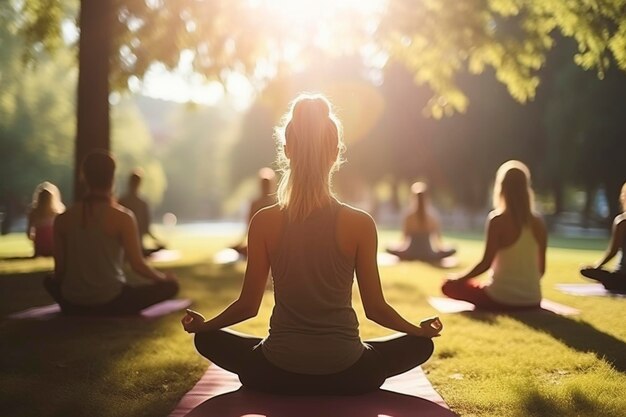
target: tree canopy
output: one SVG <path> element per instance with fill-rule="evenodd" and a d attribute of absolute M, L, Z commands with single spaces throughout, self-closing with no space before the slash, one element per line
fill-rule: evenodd
<path fill-rule="evenodd" d="M 257 80 L 270 78 L 296 62 L 303 62 L 315 58 L 309 52 L 325 48 L 330 53 L 361 49 L 365 46 L 403 62 L 413 73 L 418 83 L 426 83 L 434 93 L 426 109 L 436 116 L 465 110 L 469 103 L 456 78 L 460 72 L 481 73 L 488 67 L 493 68 L 496 78 L 506 85 L 511 95 L 521 103 L 533 98 L 540 80 L 540 71 L 557 35 L 574 39 L 578 49 L 572 59 L 584 69 L 594 70 L 601 79 L 612 65 L 626 71 L 626 0 L 587 0 L 573 1 L 551 0 L 389 0 L 380 2 L 380 7 L 361 10 L 338 7 L 324 13 L 325 1 L 317 8 L 309 7 L 313 15 L 296 22 L 284 9 L 302 7 L 308 1 L 274 2 L 267 0 L 208 0 L 171 2 L 159 0 L 106 0 L 111 6 L 111 83 L 116 88 L 125 88 L 130 77 L 142 77 L 152 64 L 159 62 L 171 69 L 178 64 L 181 51 L 189 50 L 194 52 L 193 69 L 209 78 L 224 79 L 230 71 L 241 72 Z M 68 0 L 31 0 L 24 2 L 10 2 L 20 7 L 24 17 L 19 24 L 19 30 L 30 45 L 30 52 L 42 47 L 55 48 L 60 42 L 60 26 Z M 81 7 L 93 7 L 92 2 L 82 0 Z M 331 38 L 332 42 L 325 42 L 320 38 Z"/>

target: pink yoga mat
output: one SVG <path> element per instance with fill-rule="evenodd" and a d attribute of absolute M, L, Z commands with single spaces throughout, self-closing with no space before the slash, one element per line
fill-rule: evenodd
<path fill-rule="evenodd" d="M 154 318 L 166 315 L 173 312 L 183 310 L 191 305 L 191 301 L 187 299 L 174 299 L 172 300 L 167 300 L 153 305 L 141 311 L 140 316 L 146 318 Z M 52 304 L 44 306 L 31 308 L 9 315 L 8 318 L 15 319 L 34 319 L 45 320 L 60 316 L 61 310 L 58 304 Z"/>
<path fill-rule="evenodd" d="M 181 259 L 180 251 L 176 250 L 160 250 L 153 253 L 147 258 L 151 261 L 157 263 L 166 262 L 170 262 L 175 261 Z"/>
<path fill-rule="evenodd" d="M 582 284 L 556 284 L 555 288 L 564 293 L 572 295 L 583 296 L 598 296 L 619 297 L 621 298 L 626 297 L 626 294 L 613 293 L 606 290 L 602 284 L 598 284 L 592 283 L 588 284 L 584 283 Z"/>
<path fill-rule="evenodd" d="M 429 297 L 428 300 L 429 304 L 438 311 L 442 313 L 457 313 L 471 311 L 475 311 L 475 306 L 468 302 L 454 299 L 439 297 Z M 575 315 L 581 313 L 578 309 L 557 303 L 547 299 L 542 299 L 541 304 L 541 309 L 546 310 L 561 315 Z"/>
<path fill-rule="evenodd" d="M 456 416 L 447 406 L 441 397 L 433 388 L 420 368 L 416 368 L 408 372 L 389 379 L 380 390 L 367 394 L 355 396 L 283 396 L 259 393 L 242 388 L 236 375 L 212 364 L 199 382 L 182 399 L 169 417 L 349 417 L 443 417 Z"/>

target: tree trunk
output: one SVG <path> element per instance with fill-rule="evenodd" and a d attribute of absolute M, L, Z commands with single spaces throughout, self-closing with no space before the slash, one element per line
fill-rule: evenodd
<path fill-rule="evenodd" d="M 77 94 L 77 125 L 75 142 L 74 177 L 74 201 L 81 199 L 85 190 L 80 177 L 80 167 L 85 156 L 94 149 L 110 150 L 109 103 L 109 69 L 111 42 L 111 26 L 113 22 L 113 0 L 81 0 L 80 16 L 79 65 L 79 72 Z"/>

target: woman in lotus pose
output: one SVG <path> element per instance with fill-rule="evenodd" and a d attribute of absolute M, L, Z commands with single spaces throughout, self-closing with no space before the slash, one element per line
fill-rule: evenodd
<path fill-rule="evenodd" d="M 44 182 L 37 186 L 34 193 L 32 208 L 28 215 L 28 221 L 26 233 L 29 239 L 33 241 L 34 245 L 34 257 L 43 256 L 53 256 L 53 226 L 56 216 L 65 211 L 65 205 L 62 203 L 59 190 L 55 185 L 49 182 Z"/>
<path fill-rule="evenodd" d="M 522 162 L 512 160 L 503 164 L 497 171 L 493 199 L 495 209 L 488 217 L 486 229 L 486 244 L 482 259 L 470 270 L 460 275 L 451 277 L 443 285 L 442 292 L 449 297 L 470 302 L 483 309 L 504 310 L 535 308 L 539 306 L 541 298 L 540 280 L 545 271 L 545 258 L 547 243 L 547 233 L 543 221 L 533 210 L 533 192 L 530 186 L 530 172 Z M 471 280 L 490 269 L 492 270 L 491 282 L 485 285 Z"/>
<path fill-rule="evenodd" d="M 54 226 L 55 259 L 54 275 L 46 278 L 44 284 L 49 293 L 59 304 L 64 313 L 83 315 L 112 315 L 137 314 L 144 308 L 172 297 L 178 292 L 178 285 L 174 275 L 158 272 L 145 263 L 142 253 L 136 221 L 131 211 L 117 204 L 112 197 L 115 162 L 111 155 L 103 151 L 96 151 L 87 156 L 82 165 L 82 173 L 88 189 L 87 196 L 57 217 Z M 122 268 L 125 257 L 129 261 L 131 268 L 140 275 L 153 281 L 152 284 L 134 287 L 126 284 L 126 278 Z"/>
<path fill-rule="evenodd" d="M 615 217 L 613 224 L 610 244 L 605 253 L 602 259 L 593 266 L 589 266 L 581 269 L 580 272 L 585 277 L 598 281 L 608 290 L 612 292 L 626 293 L 626 183 L 624 183 L 621 190 L 620 200 L 623 212 Z M 601 268 L 616 255 L 621 250 L 621 256 L 620 261 L 617 267 L 614 271 L 608 271 Z"/>
<path fill-rule="evenodd" d="M 411 187 L 411 191 L 414 201 L 414 208 L 405 218 L 403 227 L 404 241 L 400 247 L 394 248 L 388 248 L 387 252 L 397 256 L 402 260 L 418 260 L 428 262 L 439 263 L 445 258 L 449 257 L 455 254 L 456 250 L 452 248 L 442 248 L 441 229 L 438 219 L 433 215 L 429 200 L 426 183 L 416 182 Z"/>
<path fill-rule="evenodd" d="M 426 361 L 433 352 L 432 337 L 439 335 L 442 326 L 437 318 L 426 319 L 416 326 L 401 317 L 386 301 L 383 295 L 376 259 L 377 233 L 374 221 L 368 214 L 339 202 L 332 193 L 330 183 L 332 173 L 339 167 L 343 148 L 340 126 L 327 99 L 320 95 L 301 95 L 293 103 L 277 133 L 279 162 L 284 166 L 284 172 L 278 187 L 278 204 L 261 210 L 252 219 L 249 232 L 247 268 L 240 297 L 221 313 L 209 320 L 191 310 L 181 321 L 185 330 L 195 334 L 195 344 L 201 354 L 221 367 L 238 374 L 244 386 L 268 392 L 288 394 L 358 394 L 378 388 L 386 378 L 406 371 Z M 236 333 L 224 328 L 255 316 L 259 309 L 271 267 L 275 292 L 275 305 L 270 321 L 269 336 L 264 339 Z M 385 327 L 403 333 L 372 341 L 360 341 L 357 316 L 351 306 L 354 271 L 367 317 Z"/>

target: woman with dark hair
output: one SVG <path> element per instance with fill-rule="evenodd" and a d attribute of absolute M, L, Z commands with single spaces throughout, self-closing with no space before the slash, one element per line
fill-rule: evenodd
<path fill-rule="evenodd" d="M 610 243 L 603 257 L 595 265 L 582 268 L 579 272 L 587 278 L 600 282 L 609 291 L 619 293 L 626 293 L 626 183 L 624 183 L 621 190 L 620 196 L 620 200 L 623 212 L 615 217 L 613 224 Z M 621 255 L 619 263 L 615 271 L 611 271 L 601 268 L 607 263 L 621 250 Z"/>
<path fill-rule="evenodd" d="M 411 187 L 411 192 L 413 200 L 413 209 L 405 216 L 403 227 L 404 241 L 399 247 L 387 248 L 387 252 L 396 256 L 402 260 L 418 260 L 426 262 L 437 263 L 441 262 L 442 260 L 455 254 L 456 250 L 452 248 L 444 248 L 442 244 L 441 229 L 439 222 L 430 205 L 427 187 L 423 182 L 416 182 Z"/>
<path fill-rule="evenodd" d="M 446 296 L 475 304 L 477 308 L 496 310 L 509 310 L 535 308 L 539 306 L 542 297 L 540 285 L 540 280 L 545 271 L 545 258 L 547 243 L 547 231 L 541 218 L 534 212 L 533 192 L 530 185 L 530 173 L 526 165 L 519 161 L 512 160 L 503 164 L 497 171 L 493 197 L 494 210 L 489 214 L 486 227 L 486 242 L 483 257 L 476 265 L 466 272 L 449 278 L 443 283 L 442 291 Z M 486 285 L 472 280 L 491 268 L 491 281 Z"/>
<path fill-rule="evenodd" d="M 54 275 L 46 278 L 44 284 L 49 293 L 59 304 L 64 313 L 82 315 L 114 315 L 137 314 L 144 308 L 172 297 L 179 291 L 174 274 L 158 272 L 145 263 L 139 241 L 136 221 L 132 213 L 115 202 L 112 196 L 115 162 L 112 156 L 104 151 L 96 151 L 87 155 L 82 165 L 82 174 L 87 186 L 87 193 L 85 197 L 56 218 L 54 227 L 55 261 Z M 140 275 L 153 281 L 152 284 L 133 287 L 126 284 L 126 278 L 122 268 L 124 259 L 128 260 L 132 269 Z"/>
<path fill-rule="evenodd" d="M 284 171 L 278 187 L 278 204 L 260 210 L 252 219 L 249 230 L 247 269 L 239 298 L 222 312 L 210 320 L 191 310 L 182 320 L 185 331 L 196 333 L 195 346 L 201 354 L 221 367 L 238 374 L 244 386 L 274 393 L 311 395 L 316 394 L 342 395 L 363 393 L 378 388 L 388 377 L 402 373 L 426 361 L 433 352 L 432 337 L 439 335 L 442 325 L 438 318 L 425 319 L 417 326 L 403 318 L 384 298 L 376 260 L 377 232 L 373 219 L 366 213 L 339 202 L 331 191 L 331 175 L 340 166 L 343 147 L 340 125 L 327 99 L 320 95 L 299 95 L 277 130 L 278 157 Z M 269 337 L 263 338 L 240 334 L 224 328 L 255 316 L 259 309 L 271 267 L 274 288 L 275 304 L 270 321 Z M 387 328 L 401 332 L 378 340 L 361 342 L 356 314 L 352 307 L 352 289 L 355 272 L 364 309 L 368 318 Z"/>

